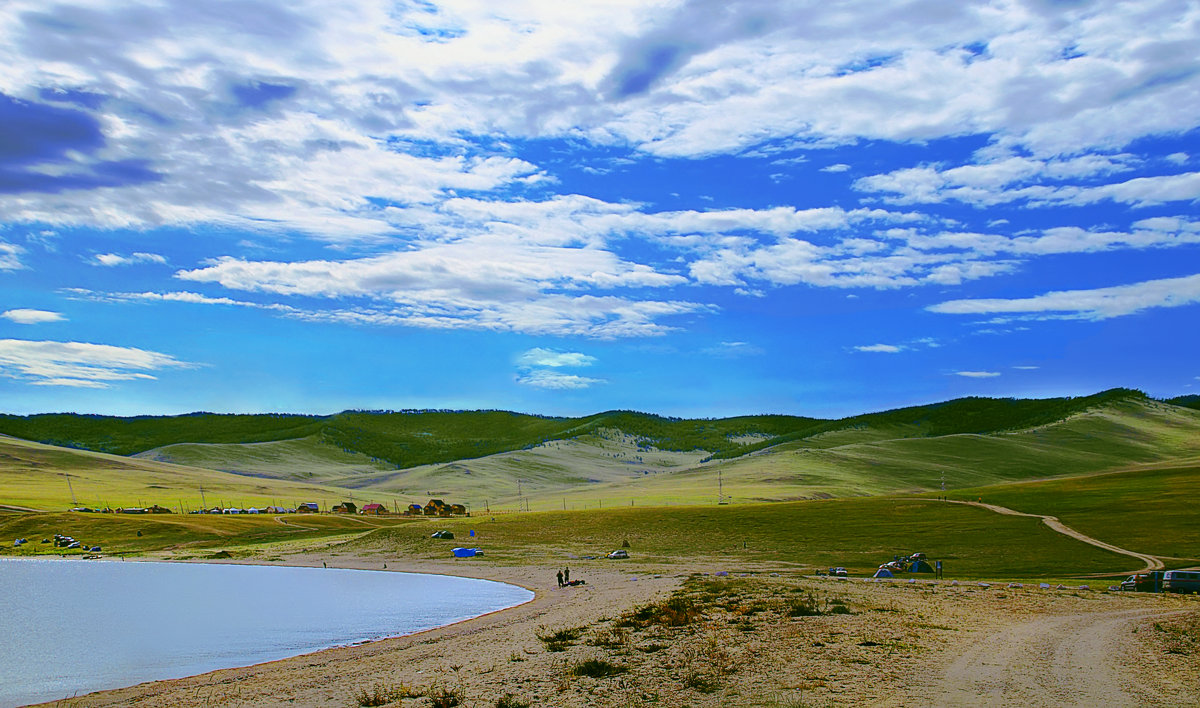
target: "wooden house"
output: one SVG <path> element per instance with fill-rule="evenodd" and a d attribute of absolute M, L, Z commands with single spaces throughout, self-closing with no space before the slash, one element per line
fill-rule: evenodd
<path fill-rule="evenodd" d="M 449 507 L 441 499 L 431 499 L 425 506 L 423 509 L 423 514 L 427 516 L 445 516 L 449 515 Z"/>
<path fill-rule="evenodd" d="M 390 512 L 385 505 L 378 503 L 368 503 L 361 508 L 360 513 L 366 515 L 382 515 L 387 514 Z"/>
<path fill-rule="evenodd" d="M 297 513 L 319 513 L 319 505 L 315 502 L 302 502 L 297 508 Z"/>
<path fill-rule="evenodd" d="M 352 514 L 356 513 L 357 509 L 356 505 L 352 502 L 347 501 L 333 507 L 332 510 L 333 513 L 339 513 Z"/>

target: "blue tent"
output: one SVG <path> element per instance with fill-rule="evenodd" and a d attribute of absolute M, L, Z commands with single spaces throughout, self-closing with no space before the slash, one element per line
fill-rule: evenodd
<path fill-rule="evenodd" d="M 876 572 L 873 577 L 878 578 L 895 578 L 894 574 L 889 570 L 885 568 L 879 568 Z"/>
<path fill-rule="evenodd" d="M 479 552 L 479 548 L 468 548 L 459 547 L 457 548 L 451 549 L 455 557 L 475 557 Z"/>

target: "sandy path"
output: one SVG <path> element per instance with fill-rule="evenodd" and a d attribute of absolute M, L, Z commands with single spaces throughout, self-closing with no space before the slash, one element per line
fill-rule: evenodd
<path fill-rule="evenodd" d="M 1021 512 L 1008 508 L 986 503 L 965 501 L 947 500 L 948 502 L 974 506 L 986 509 L 999 514 L 1039 518 L 1050 528 L 1055 531 L 1099 548 L 1138 559 L 1145 564 L 1143 571 L 1163 570 L 1165 566 L 1162 560 L 1157 557 L 1129 550 L 1095 539 L 1065 525 L 1056 516 L 1034 514 Z"/>
<path fill-rule="evenodd" d="M 1134 609 L 1038 618 L 1016 624 L 980 640 L 957 657 L 946 670 L 939 689 L 940 695 L 936 702 L 943 705 L 1120 706 L 1138 704 L 1136 669 L 1122 662 L 1122 648 L 1138 623 L 1166 618 L 1181 612 L 1147 609 Z"/>

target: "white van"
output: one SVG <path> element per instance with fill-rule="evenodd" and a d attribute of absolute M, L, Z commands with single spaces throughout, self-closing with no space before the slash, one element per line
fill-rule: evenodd
<path fill-rule="evenodd" d="M 1164 573 L 1163 580 L 1163 589 L 1167 592 L 1192 593 L 1200 593 L 1200 571 L 1173 570 Z"/>

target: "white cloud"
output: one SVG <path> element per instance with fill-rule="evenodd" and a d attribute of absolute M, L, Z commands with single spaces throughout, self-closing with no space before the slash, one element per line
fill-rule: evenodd
<path fill-rule="evenodd" d="M 1016 370 L 1021 370 L 1026 371 L 1033 370 L 1037 370 L 1041 367 L 1037 366 L 1027 365 L 1017 366 L 1010 367 Z"/>
<path fill-rule="evenodd" d="M 750 343 L 739 341 L 723 341 L 717 345 L 705 348 L 703 352 L 712 356 L 724 358 L 738 358 L 746 356 L 757 356 L 763 354 L 764 350 L 760 347 Z"/>
<path fill-rule="evenodd" d="M 880 140 L 923 142 L 967 136 L 987 144 L 966 164 L 922 164 L 857 180 L 867 199 L 906 203 L 1085 205 L 1107 201 L 1139 207 L 1200 199 L 1200 172 L 1125 178 L 1138 169 L 1188 163 L 1185 152 L 1153 160 L 1123 151 L 1141 137 L 1185 134 L 1198 126 L 1194 56 L 1200 9 L 1150 0 L 1140 3 L 932 3 L 922 0 L 812 4 L 768 0 L 658 3 L 457 2 L 443 6 L 372 0 L 337 5 L 301 0 L 222 5 L 167 0 L 143 6 L 16 0 L 0 22 L 0 93 L 72 111 L 96 123 L 101 140 L 38 167 L 45 179 L 98 175 L 114 165 L 141 177 L 116 184 L 3 193 L 0 207 L 9 223 L 139 229 L 201 225 L 255 232 L 254 241 L 309 235 L 345 249 L 329 260 L 225 258 L 176 274 L 180 279 L 298 300 L 259 303 L 193 294 L 195 303 L 269 308 L 287 316 L 326 321 L 610 337 L 661 334 L 667 317 L 712 310 L 671 290 L 700 283 L 760 296 L 766 286 L 893 288 L 957 284 L 1010 272 L 1037 255 L 1196 244 L 1195 222 L 1088 229 L 1074 224 L 1016 236 L 978 233 L 913 212 L 833 207 L 653 211 L 656 205 L 554 193 L 550 168 L 527 161 L 522 141 L 550 138 L 621 147 L 656 156 L 734 155 L 789 166 L 813 159 L 802 151 Z M 96 265 L 166 262 L 156 253 L 96 254 Z M 20 247 L 0 242 L 0 270 L 22 268 Z M 621 158 L 582 166 L 600 172 L 625 168 Z M 852 169 L 842 162 L 821 168 L 828 174 Z M 622 248 L 633 240 L 651 242 L 649 248 Z"/>
<path fill-rule="evenodd" d="M 281 316 L 312 322 L 326 322 L 365 326 L 400 326 L 427 329 L 466 329 L 566 336 L 571 335 L 605 339 L 657 336 L 671 331 L 672 327 L 659 323 L 660 318 L 713 310 L 709 306 L 683 301 L 638 301 L 612 296 L 590 296 L 546 295 L 535 300 L 510 302 L 479 300 L 415 300 L 394 305 L 367 305 L 352 307 L 299 306 L 275 302 L 255 302 L 224 297 L 210 297 L 191 292 L 102 293 L 81 289 L 67 290 L 84 299 L 108 302 L 170 302 L 251 308 L 274 312 Z"/>
<path fill-rule="evenodd" d="M 542 348 L 533 348 L 521 354 L 516 362 L 523 367 L 583 367 L 590 366 L 596 362 L 595 357 L 578 352 L 565 352 Z"/>
<path fill-rule="evenodd" d="M 414 244 L 414 250 L 341 261 L 275 262 L 222 258 L 203 268 L 177 272 L 176 277 L 189 281 L 215 283 L 231 289 L 328 300 L 361 299 L 371 304 L 363 311 L 312 312 L 312 318 L 442 328 L 473 328 L 541 334 L 578 334 L 604 338 L 661 334 L 669 329 L 655 321 L 664 316 L 706 310 L 707 306 L 689 302 L 643 299 L 586 293 L 628 288 L 640 290 L 685 284 L 687 278 L 620 259 L 611 252 L 593 248 L 568 248 L 525 244 L 513 238 L 487 236 L 451 243 Z M 390 303 L 393 307 L 380 309 L 377 303 Z"/>
<path fill-rule="evenodd" d="M 1065 154 L 1096 145 L 1123 145 L 1136 136 L 1185 131 L 1197 125 L 1187 109 L 1195 88 L 1187 46 L 1196 42 L 1196 26 L 1180 20 L 1178 6 L 1163 1 L 1133 6 L 1046 3 L 960 4 L 947 13 L 943 3 L 840 3 L 824 7 L 784 2 L 726 2 L 720 8 L 729 21 L 713 23 L 710 3 L 684 2 L 626 46 L 614 74 L 646 86 L 626 99 L 629 105 L 615 129 L 660 154 L 676 155 L 733 151 L 772 137 L 801 143 L 848 142 L 857 138 L 903 140 L 994 133 L 1001 142 L 1024 145 L 1038 154 Z"/>
<path fill-rule="evenodd" d="M 1059 227 L 1046 229 L 1034 235 L 1012 237 L 1000 235 L 969 232 L 946 232 L 927 234 L 910 229 L 896 229 L 886 232 L 890 237 L 904 242 L 908 247 L 923 252 L 961 252 L 964 258 L 981 258 L 1004 254 L 1028 257 L 1056 254 L 1099 252 L 1126 249 L 1147 249 L 1170 248 L 1200 243 L 1200 222 L 1183 217 L 1155 217 L 1135 222 L 1129 232 L 1088 230 L 1077 227 Z"/>
<path fill-rule="evenodd" d="M 855 350 L 861 352 L 884 353 L 897 353 L 903 351 L 905 347 L 896 345 L 882 344 L 875 344 L 873 345 L 866 345 L 853 347 Z"/>
<path fill-rule="evenodd" d="M 1197 126 L 1192 48 L 1197 43 L 1196 9 L 1163 0 L 1134 3 L 961 3 L 952 8 L 922 0 L 823 4 L 737 0 L 720 3 L 723 22 L 713 22 L 714 3 L 571 3 L 568 9 L 535 2 L 398 5 L 386 0 L 365 0 L 331 9 L 327 3 L 267 1 L 219 9 L 175 0 L 131 9 L 124 4 L 58 3 L 51 19 L 42 1 L 11 2 L 0 30 L 1 91 L 26 100 L 66 102 L 75 90 L 96 97 L 88 112 L 100 122 L 105 144 L 71 154 L 56 171 L 97 177 L 96 165 L 119 165 L 146 178 L 98 188 L 5 194 L 0 206 L 12 221 L 119 228 L 203 224 L 267 231 L 299 231 L 340 242 L 392 234 L 387 205 L 428 206 L 465 190 L 508 194 L 547 178 L 538 168 L 511 155 L 503 139 L 567 138 L 633 145 L 648 153 L 688 156 L 745 153 L 779 141 L 794 148 L 847 144 L 860 140 L 929 140 L 967 135 L 991 136 L 994 146 L 1058 165 L 1109 154 L 1139 137 L 1183 133 Z M 1145 203 L 1170 185 L 1162 183 L 1044 196 L 1062 200 L 1114 199 Z M 982 176 L 969 171 L 948 178 L 969 191 Z"/>
<path fill-rule="evenodd" d="M 982 371 L 956 371 L 954 375 L 970 378 L 993 378 L 1002 375 L 998 372 Z"/>
<path fill-rule="evenodd" d="M 65 319 L 61 313 L 49 311 L 33 309 L 13 309 L 0 313 L 0 316 L 15 323 L 22 324 L 37 324 L 50 322 L 61 321 Z"/>
<path fill-rule="evenodd" d="M 2 339 L 0 343 L 0 375 L 26 382 L 32 385 L 78 387 L 83 388 L 109 388 L 116 381 L 155 379 L 149 372 L 167 368 L 191 366 L 169 355 L 141 349 L 88 343 Z"/>
<path fill-rule="evenodd" d="M 1200 302 L 1200 274 L 1186 277 L 1154 280 L 1127 285 L 1086 290 L 1056 291 L 1029 298 L 1007 299 L 969 299 L 949 301 L 930 306 L 928 310 L 939 313 L 980 315 L 989 314 L 1022 316 L 1029 319 L 1068 319 L 1101 320 L 1128 315 L 1154 308 L 1186 306 Z"/>
<path fill-rule="evenodd" d="M 1183 175 L 1143 178 L 1105 185 L 1084 187 L 1068 184 L 1050 184 L 1073 179 L 1094 179 L 1130 170 L 1136 165 L 1136 158 L 1128 154 L 1091 154 L 1073 157 L 1040 159 L 1020 156 L 992 156 L 985 153 L 983 161 L 954 167 L 931 165 L 900 169 L 859 179 L 853 184 L 859 191 L 888 194 L 886 201 L 899 204 L 939 203 L 953 200 L 979 206 L 987 206 L 1016 201 L 1026 201 L 1035 205 L 1092 203 L 1108 199 L 1143 206 L 1160 201 L 1186 200 L 1195 187 L 1190 176 Z"/>
<path fill-rule="evenodd" d="M 140 252 L 136 252 L 129 256 L 123 256 L 113 253 L 95 255 L 95 264 L 103 266 L 110 267 L 130 265 L 138 263 L 148 263 L 167 264 L 166 257 L 158 254 Z"/>
<path fill-rule="evenodd" d="M 591 378 L 548 370 L 538 369 L 519 374 L 516 379 L 518 384 L 553 390 L 571 390 L 587 388 L 597 384 L 604 383 L 603 379 Z"/>
<path fill-rule="evenodd" d="M 24 268 L 19 256 L 25 251 L 20 246 L 0 241 L 0 271 L 9 270 L 16 270 Z"/>

